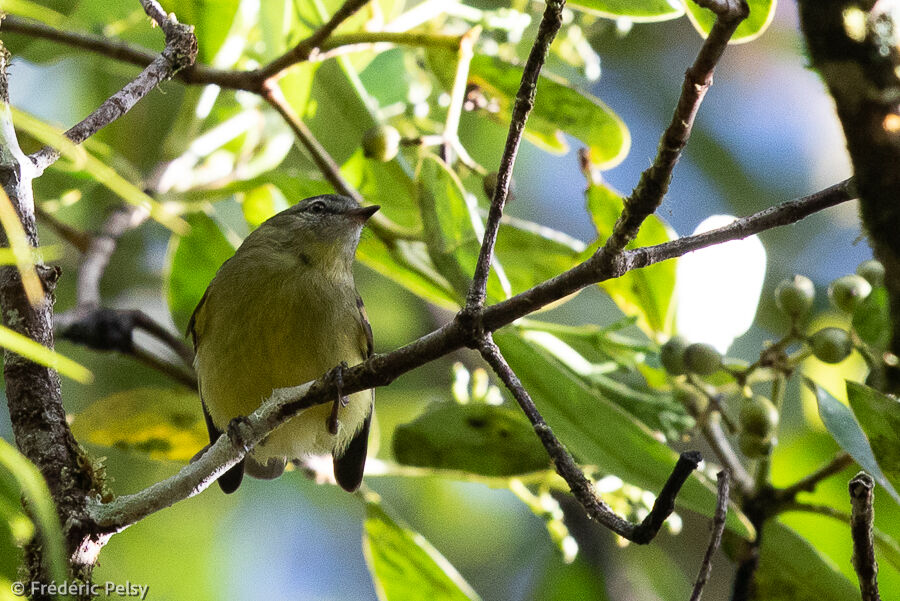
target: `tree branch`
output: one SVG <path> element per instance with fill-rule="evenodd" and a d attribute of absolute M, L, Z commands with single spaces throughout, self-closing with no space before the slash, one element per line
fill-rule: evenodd
<path fill-rule="evenodd" d="M 592 484 L 577 465 L 572 457 L 545 422 L 530 396 L 491 338 L 490 334 L 486 334 L 481 342 L 479 350 L 482 356 L 510 391 L 529 420 L 555 466 L 557 472 L 568 484 L 572 493 L 592 519 L 626 539 L 639 544 L 649 543 L 655 537 L 665 520 L 674 509 L 676 497 L 684 483 L 703 459 L 698 452 L 682 453 L 671 474 L 646 518 L 638 525 L 619 517 L 596 493 Z"/>
<path fill-rule="evenodd" d="M 841 472 L 846 468 L 854 463 L 853 459 L 847 452 L 840 452 L 829 462 L 812 473 L 790 486 L 777 491 L 775 494 L 778 502 L 793 502 L 798 494 L 802 492 L 813 492 L 818 484 L 822 481 Z"/>
<path fill-rule="evenodd" d="M 721 415 L 718 411 L 710 413 L 706 420 L 701 426 L 701 431 L 704 437 L 722 464 L 730 473 L 729 479 L 734 481 L 738 491 L 741 495 L 750 494 L 754 487 L 753 479 L 744 467 L 722 429 L 721 422 Z"/>
<path fill-rule="evenodd" d="M 139 101 L 158 85 L 169 78 L 180 69 L 193 63 L 197 53 L 197 43 L 192 27 L 178 23 L 172 15 L 167 17 L 156 0 L 140 0 L 144 10 L 162 29 L 166 38 L 166 48 L 137 77 L 108 99 L 83 120 L 68 130 L 65 135 L 75 143 L 79 144 L 126 113 Z M 30 157 L 38 171 L 38 176 L 59 158 L 60 153 L 52 147 L 45 147 Z"/>
<path fill-rule="evenodd" d="M 36 21 L 14 15 L 7 15 L 2 23 L 2 30 L 47 40 L 95 53 L 108 58 L 142 67 L 148 66 L 157 58 L 156 54 L 144 48 L 123 41 L 85 33 L 59 30 Z M 341 55 L 376 48 L 402 45 L 420 47 L 433 46 L 456 50 L 460 42 L 459 36 L 428 33 L 386 32 L 363 32 L 333 35 L 320 43 L 317 51 L 297 60 L 294 64 L 301 62 L 319 62 Z M 259 75 L 260 70 L 233 70 L 219 69 L 202 64 L 196 63 L 180 70 L 173 75 L 185 84 L 198 85 L 217 85 L 223 88 L 259 93 L 262 81 Z"/>
<path fill-rule="evenodd" d="M 863 601 L 880 601 L 880 597 L 877 580 L 878 566 L 874 550 L 873 528 L 874 516 L 873 504 L 874 488 L 875 484 L 873 478 L 864 472 L 860 472 L 849 483 L 849 491 L 851 503 L 851 517 L 850 524 L 853 543 L 853 550 L 852 562 L 858 577 Z"/>
<path fill-rule="evenodd" d="M 690 597 L 690 601 L 699 601 L 711 573 L 713 557 L 720 545 L 726 522 L 729 496 L 729 473 L 726 469 L 717 473 L 717 503 L 712 523 L 712 531 L 709 543 Z"/>
<path fill-rule="evenodd" d="M 745 0 L 697 0 L 697 4 L 716 13 L 717 19 L 691 67 L 686 71 L 682 90 L 671 121 L 661 137 L 656 157 L 651 167 L 643 172 L 637 185 L 625 201 L 623 211 L 605 244 L 597 252 L 603 263 L 611 263 L 636 236 L 643 221 L 659 207 L 667 191 L 675 165 L 688 141 L 696 115 L 708 89 L 712 84 L 714 70 L 735 30 L 750 12 Z"/>
<path fill-rule="evenodd" d="M 504 206 L 507 200 L 512 173 L 521 140 L 528 117 L 534 105 L 539 75 L 551 44 L 562 24 L 562 12 L 566 0 L 547 0 L 545 10 L 534 42 L 523 70 L 523 74 L 514 105 L 508 134 L 501 158 L 495 187 L 485 227 L 485 231 L 471 284 L 466 298 L 466 309 L 470 312 L 479 310 L 483 307 L 486 296 L 486 289 L 497 235 Z"/>

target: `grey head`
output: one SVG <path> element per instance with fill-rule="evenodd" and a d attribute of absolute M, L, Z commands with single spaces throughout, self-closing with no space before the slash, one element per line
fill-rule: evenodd
<path fill-rule="evenodd" d="M 366 222 L 380 207 L 376 205 L 363 207 L 353 199 L 343 195 L 327 194 L 307 198 L 270 218 L 248 237 L 244 244 L 276 247 L 293 255 L 325 262 L 352 262 L 361 231 Z"/>

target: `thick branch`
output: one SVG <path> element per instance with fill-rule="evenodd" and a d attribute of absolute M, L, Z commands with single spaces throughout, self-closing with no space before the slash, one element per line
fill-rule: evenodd
<path fill-rule="evenodd" d="M 674 509 L 676 497 L 684 483 L 703 459 L 698 452 L 687 452 L 682 454 L 647 517 L 639 524 L 632 523 L 618 516 L 596 493 L 593 486 L 571 456 L 546 423 L 528 393 L 488 333 L 480 344 L 481 355 L 507 387 L 529 420 L 555 466 L 557 472 L 567 483 L 574 496 L 592 519 L 623 537 L 639 544 L 649 543 L 656 535 L 664 522 Z"/>
<path fill-rule="evenodd" d="M 897 19 L 895 3 L 869 0 L 798 0 L 801 26 L 806 39 L 812 64 L 821 74 L 834 100 L 844 132 L 860 195 L 860 214 L 875 255 L 886 268 L 885 284 L 889 294 L 892 319 L 891 352 L 900 356 L 900 236 L 900 169 L 900 110 L 897 103 L 898 75 L 900 71 L 900 25 Z M 886 370 L 889 392 L 900 392 L 900 369 L 891 364 Z"/>
<path fill-rule="evenodd" d="M 481 247 L 474 274 L 466 299 L 466 309 L 471 311 L 480 309 L 484 304 L 488 279 L 497 235 L 504 206 L 507 200 L 513 168 L 528 116 L 534 105 L 539 75 L 551 44 L 562 24 L 562 12 L 566 0 L 548 0 L 535 40 L 523 70 L 523 74 L 513 109 L 509 130 L 501 160 Z"/>
<path fill-rule="evenodd" d="M 197 53 L 197 43 L 192 27 L 180 24 L 171 16 L 167 16 L 155 0 L 141 0 L 142 5 L 149 16 L 155 20 L 165 34 L 166 46 L 162 53 L 133 80 L 104 102 L 86 118 L 68 130 L 65 135 L 75 143 L 79 144 L 129 111 L 132 107 L 152 90 L 179 70 L 193 63 Z M 46 147 L 31 156 L 39 174 L 59 158 L 60 154 L 55 148 Z"/>
<path fill-rule="evenodd" d="M 873 478 L 864 472 L 860 472 L 849 482 L 849 491 L 851 503 L 851 517 L 850 524 L 853 543 L 853 550 L 852 562 L 858 577 L 863 601 L 880 601 L 877 579 L 878 566 L 874 550 L 873 526 L 874 520 L 873 500 L 875 484 Z"/>

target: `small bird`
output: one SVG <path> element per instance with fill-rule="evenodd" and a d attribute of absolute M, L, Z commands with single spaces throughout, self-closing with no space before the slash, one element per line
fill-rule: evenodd
<path fill-rule="evenodd" d="M 235 253 L 219 269 L 187 324 L 196 350 L 195 364 L 203 409 L 212 445 L 235 417 L 250 415 L 277 388 L 298 385 L 319 377 L 338 365 L 360 363 L 372 355 L 373 337 L 364 306 L 356 288 L 351 268 L 363 225 L 380 208 L 376 205 L 363 207 L 349 197 L 330 194 L 308 198 L 268 219 L 247 237 Z M 224 492 L 231 493 L 239 487 L 245 472 L 254 478 L 271 479 L 280 476 L 287 462 L 316 454 L 332 454 L 336 480 L 346 491 L 356 491 L 362 480 L 375 393 L 368 389 L 336 400 L 333 405 L 324 404 L 306 409 L 273 432 L 217 481 Z"/>

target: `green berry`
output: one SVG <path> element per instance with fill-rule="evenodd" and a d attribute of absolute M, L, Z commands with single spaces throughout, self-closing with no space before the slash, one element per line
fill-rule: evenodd
<path fill-rule="evenodd" d="M 806 314 L 812 306 L 815 295 L 814 285 L 810 279 L 801 275 L 796 275 L 790 279 L 784 280 L 776 287 L 775 294 L 776 304 L 780 311 L 792 318 L 797 319 Z"/>
<path fill-rule="evenodd" d="M 687 370 L 698 375 L 710 375 L 718 371 L 722 365 L 722 356 L 712 345 L 705 343 L 695 343 L 690 345 L 685 349 L 683 361 Z"/>
<path fill-rule="evenodd" d="M 364 156 L 373 159 L 384 162 L 392 160 L 398 154 L 401 137 L 396 128 L 388 125 L 381 125 L 369 129 L 364 135 L 362 141 L 362 145 Z"/>
<path fill-rule="evenodd" d="M 681 375 L 687 372 L 684 362 L 684 352 L 688 345 L 687 341 L 683 338 L 679 336 L 674 336 L 667 341 L 660 349 L 660 361 L 667 372 L 673 375 Z"/>
<path fill-rule="evenodd" d="M 675 390 L 674 395 L 675 399 L 687 410 L 690 415 L 695 416 L 703 414 L 707 409 L 709 405 L 709 398 L 703 393 L 692 387 L 682 386 L 678 386 Z"/>
<path fill-rule="evenodd" d="M 738 437 L 738 443 L 741 451 L 747 458 L 760 458 L 769 455 L 772 451 L 776 442 L 774 438 L 764 438 L 745 432 L 741 432 Z"/>
<path fill-rule="evenodd" d="M 859 275 L 854 274 L 840 277 L 833 281 L 829 287 L 828 293 L 831 300 L 836 308 L 847 313 L 852 313 L 867 296 L 871 293 L 872 287 L 868 281 Z"/>
<path fill-rule="evenodd" d="M 814 356 L 823 362 L 835 364 L 840 362 L 847 358 L 852 350 L 852 342 L 849 333 L 842 329 L 834 327 L 826 327 L 812 335 L 809 341 L 810 347 Z"/>
<path fill-rule="evenodd" d="M 885 271 L 883 264 L 876 260 L 872 259 L 862 262 L 857 268 L 856 273 L 865 279 L 873 287 L 877 287 L 883 285 L 884 281 Z"/>
<path fill-rule="evenodd" d="M 745 399 L 740 412 L 740 423 L 742 432 L 756 436 L 763 439 L 769 439 L 777 427 L 779 419 L 779 414 L 773 403 L 765 397 L 760 395 Z"/>

